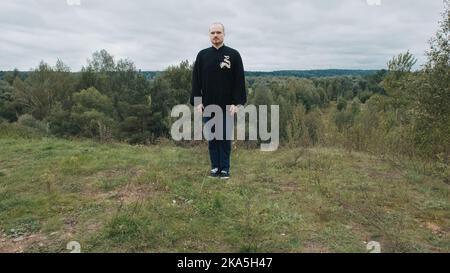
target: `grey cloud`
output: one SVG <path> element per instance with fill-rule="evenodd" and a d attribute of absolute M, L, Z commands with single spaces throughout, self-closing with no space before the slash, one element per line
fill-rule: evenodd
<path fill-rule="evenodd" d="M 160 70 L 186 59 L 192 62 L 200 49 L 210 46 L 207 33 L 210 22 L 222 21 L 226 28 L 226 44 L 239 50 L 243 58 L 245 69 L 252 70 L 310 69 L 329 68 L 384 68 L 386 63 L 393 55 L 410 50 L 423 64 L 424 52 L 428 47 L 428 41 L 437 29 L 443 7 L 442 0 L 425 1 L 421 0 L 381 0 L 382 6 L 368 6 L 365 0 L 307 0 L 299 1 L 291 0 L 269 1 L 243 0 L 221 1 L 194 0 L 184 1 L 167 0 L 163 1 L 81 0 L 81 6 L 68 6 L 65 0 L 5 0 L 0 5 L 0 27 L 2 31 L 0 38 L 0 69 L 7 70 L 15 68 L 25 70 L 36 66 L 41 59 L 53 64 L 59 57 L 74 70 L 79 70 L 94 51 L 104 48 L 117 58 L 128 58 L 134 61 L 137 67 L 146 70 Z"/>

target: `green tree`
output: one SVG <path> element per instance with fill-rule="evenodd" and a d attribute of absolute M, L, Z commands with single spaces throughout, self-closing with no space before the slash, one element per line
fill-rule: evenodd
<path fill-rule="evenodd" d="M 402 53 L 398 55 L 393 57 L 387 64 L 388 68 L 388 73 L 383 81 L 383 86 L 387 94 L 392 100 L 392 108 L 397 109 L 408 107 L 412 100 L 412 94 L 410 84 L 412 80 L 415 75 L 412 73 L 412 69 L 415 64 L 417 60 L 408 50 L 406 53 Z"/>
<path fill-rule="evenodd" d="M 38 120 L 42 120 L 47 118 L 55 104 L 60 103 L 64 109 L 69 109 L 71 106 L 71 96 L 75 89 L 75 81 L 74 76 L 70 73 L 70 69 L 59 59 L 54 67 L 52 67 L 45 62 L 41 61 L 38 67 L 32 71 L 24 81 L 19 77 L 15 77 L 13 85 L 14 89 L 14 102 L 18 110 L 19 114 L 29 113 Z"/>
<path fill-rule="evenodd" d="M 93 87 L 110 100 L 112 109 L 108 116 L 113 119 L 115 124 L 118 124 L 117 131 L 117 135 L 120 139 L 129 141 L 133 143 L 141 142 L 145 142 L 152 138 L 151 128 L 154 128 L 152 115 L 157 115 L 151 111 L 150 99 L 151 95 L 150 84 L 143 74 L 136 70 L 134 63 L 128 59 L 121 59 L 117 60 L 104 49 L 93 53 L 86 66 L 82 68 L 81 75 L 77 86 L 81 89 L 86 89 Z"/>
<path fill-rule="evenodd" d="M 20 74 L 18 69 L 16 68 L 11 72 L 12 71 L 7 72 L 4 76 L 4 80 L 10 84 L 11 85 L 13 85 L 14 80 L 18 77 L 20 77 Z"/>
<path fill-rule="evenodd" d="M 176 105 L 181 104 L 188 104 L 191 88 L 192 65 L 190 65 L 188 61 L 183 61 L 178 65 L 169 67 L 155 78 L 152 83 L 150 89 L 152 113 L 150 119 L 150 127 L 155 137 L 169 137 L 171 123 L 174 121 L 170 116 L 171 109 Z"/>
<path fill-rule="evenodd" d="M 415 128 L 417 133 L 416 140 L 421 148 L 429 154 L 437 156 L 442 156 L 448 163 L 450 160 L 450 63 L 450 44 L 449 40 L 450 34 L 450 0 L 444 0 L 445 8 L 443 14 L 443 18 L 440 22 L 440 28 L 437 32 L 435 37 L 430 40 L 430 48 L 427 54 L 427 62 L 416 81 L 413 82 L 412 92 L 414 92 L 414 113 L 416 117 L 416 121 Z"/>
<path fill-rule="evenodd" d="M 345 99 L 342 97 L 338 97 L 337 102 L 337 107 L 338 111 L 340 111 L 345 110 L 347 106 L 347 102 L 346 99 Z"/>
<path fill-rule="evenodd" d="M 0 80 L 0 118 L 3 118 L 11 122 L 17 120 L 16 110 L 15 109 L 13 101 L 15 99 L 13 98 L 14 88 L 6 81 Z"/>
<path fill-rule="evenodd" d="M 79 91 L 73 95 L 74 105 L 72 112 L 72 117 L 75 123 L 80 129 L 82 135 L 90 137 L 97 137 L 103 140 L 106 139 L 111 138 L 115 127 L 115 121 L 111 118 L 112 108 L 112 103 L 109 97 L 100 93 L 97 89 L 93 87 Z"/>
<path fill-rule="evenodd" d="M 304 106 L 301 104 L 294 107 L 291 118 L 287 122 L 286 132 L 289 145 L 294 146 L 300 145 L 305 146 L 309 146 L 310 142 L 308 135 L 308 130 L 305 124 L 306 112 Z"/>

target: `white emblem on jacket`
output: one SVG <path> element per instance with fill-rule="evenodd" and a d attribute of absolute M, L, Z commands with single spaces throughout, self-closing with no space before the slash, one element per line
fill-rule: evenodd
<path fill-rule="evenodd" d="M 228 56 L 224 55 L 224 59 L 223 62 L 220 63 L 220 67 L 221 69 L 225 67 L 227 67 L 229 70 L 231 67 L 231 61 L 229 60 L 230 56 Z"/>

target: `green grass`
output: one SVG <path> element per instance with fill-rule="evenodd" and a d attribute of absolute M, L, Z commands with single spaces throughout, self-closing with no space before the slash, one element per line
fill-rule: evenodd
<path fill-rule="evenodd" d="M 51 138 L 25 138 L 2 136 L 0 142 L 0 252 L 68 252 L 65 245 L 71 241 L 79 241 L 83 252 L 366 252 L 366 242 L 373 240 L 380 242 L 382 252 L 450 252 L 449 232 L 450 204 L 446 179 L 419 162 L 406 160 L 395 162 L 363 153 L 349 153 L 343 150 L 331 148 L 282 148 L 274 152 L 264 152 L 239 148 L 232 153 L 232 178 L 227 182 L 206 178 L 209 166 L 206 145 L 190 148 L 183 148 L 168 144 L 157 146 L 132 146 L 124 144 L 102 144 L 91 141 L 73 141 Z"/>

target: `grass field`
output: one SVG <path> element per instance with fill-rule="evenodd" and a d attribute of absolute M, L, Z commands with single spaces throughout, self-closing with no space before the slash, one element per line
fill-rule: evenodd
<path fill-rule="evenodd" d="M 366 154 L 331 148 L 282 148 L 274 152 L 264 152 L 239 148 L 232 153 L 232 178 L 227 182 L 206 177 L 209 166 L 206 145 L 190 148 L 179 147 L 169 144 L 154 146 L 132 146 L 124 144 L 103 144 L 89 141 L 48 138 L 14 138 L 5 136 L 0 138 L 0 252 L 70 252 L 65 248 L 69 241 L 79 241 L 82 252 L 366 252 L 366 242 L 374 240 L 381 243 L 381 252 L 450 252 L 450 210 L 448 178 L 442 175 L 442 170 L 449 167 L 406 160 L 391 160 Z"/>

